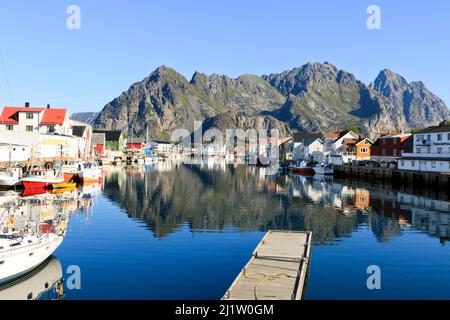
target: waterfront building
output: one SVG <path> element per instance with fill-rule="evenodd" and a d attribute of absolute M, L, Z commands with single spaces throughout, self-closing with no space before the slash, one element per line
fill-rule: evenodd
<path fill-rule="evenodd" d="M 412 134 L 386 134 L 378 138 L 374 143 L 371 148 L 371 160 L 383 163 L 387 163 L 393 161 L 395 161 L 401 157 L 403 153 L 411 153 L 413 150 L 413 138 Z"/>
<path fill-rule="evenodd" d="M 340 166 L 355 161 L 366 160 L 370 159 L 370 149 L 372 142 L 368 139 L 363 138 L 353 131 L 341 131 L 334 133 L 325 133 L 323 136 L 326 146 L 324 155 L 327 163 Z"/>
<path fill-rule="evenodd" d="M 127 152 L 131 152 L 135 153 L 142 154 L 144 153 L 145 145 L 145 140 L 144 138 L 140 138 L 132 137 L 133 138 L 128 138 L 126 144 Z"/>
<path fill-rule="evenodd" d="M 24 107 L 4 107 L 0 119 L 0 142 L 6 144 L 26 146 L 30 149 L 30 158 L 46 161 L 51 161 L 63 157 L 77 158 L 78 154 L 78 147 L 77 142 L 72 133 L 72 127 L 68 115 L 67 109 L 52 109 L 49 104 L 46 108 L 34 108 L 27 102 Z"/>
<path fill-rule="evenodd" d="M 319 162 L 323 162 L 324 150 L 324 144 L 321 133 L 293 133 L 293 160 L 302 160 Z"/>
<path fill-rule="evenodd" d="M 123 152 L 125 148 L 125 140 L 126 140 L 121 130 L 99 130 L 95 129 L 92 133 L 99 134 L 104 134 L 105 139 L 104 144 L 104 150 L 112 151 L 116 151 Z"/>
<path fill-rule="evenodd" d="M 86 123 L 80 122 L 81 121 L 70 120 L 72 125 L 72 131 L 73 135 L 77 141 L 78 149 L 78 158 L 83 159 L 89 159 L 92 155 L 92 134 L 93 136 L 92 126 Z"/>
<path fill-rule="evenodd" d="M 30 149 L 28 146 L 22 145 L 17 145 L 2 143 L 0 143 L 0 163 L 3 164 L 13 164 L 19 162 L 25 162 L 29 160 L 31 155 Z"/>
<path fill-rule="evenodd" d="M 442 125 L 426 128 L 418 131 L 413 134 L 413 152 L 407 153 L 403 153 L 398 165 L 398 169 L 402 170 L 422 172 L 449 173 L 450 171 L 450 124 L 442 124 Z"/>
<path fill-rule="evenodd" d="M 93 135 L 92 141 L 92 145 L 93 151 L 96 157 L 98 158 L 103 156 L 105 151 L 105 145 L 106 141 L 105 137 L 105 133 L 98 133 L 94 132 Z"/>
<path fill-rule="evenodd" d="M 168 156 L 174 152 L 175 148 L 174 149 L 174 144 L 171 142 L 155 140 L 154 139 L 151 143 L 151 144 L 158 155 L 161 155 Z"/>

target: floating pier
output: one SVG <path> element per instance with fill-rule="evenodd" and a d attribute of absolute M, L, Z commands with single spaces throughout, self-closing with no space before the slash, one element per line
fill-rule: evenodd
<path fill-rule="evenodd" d="M 310 260 L 312 232 L 276 231 L 271 231 L 267 232 L 253 253 L 252 257 L 225 294 L 222 300 L 302 300 L 305 291 L 305 287 Z"/>

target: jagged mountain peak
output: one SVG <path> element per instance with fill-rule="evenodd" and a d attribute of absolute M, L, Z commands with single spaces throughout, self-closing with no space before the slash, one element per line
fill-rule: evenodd
<path fill-rule="evenodd" d="M 94 126 L 103 128 L 132 130 L 134 134 L 143 136 L 148 132 L 150 137 L 168 139 L 172 130 L 183 128 L 192 130 L 193 121 L 204 121 L 210 119 L 206 124 L 230 124 L 250 126 L 258 124 L 283 128 L 283 123 L 289 125 L 290 129 L 305 131 L 324 130 L 355 125 L 367 133 L 391 130 L 407 130 L 413 127 L 422 127 L 437 124 L 449 118 L 449 110 L 442 101 L 428 90 L 422 82 L 417 81 L 409 83 L 400 75 L 388 69 L 382 70 L 372 84 L 368 86 L 356 79 L 354 75 L 329 63 L 310 62 L 298 67 L 278 73 L 261 76 L 246 74 L 233 78 L 226 75 L 213 74 L 209 75 L 196 71 L 190 81 L 174 69 L 163 65 L 154 70 L 147 78 L 134 84 L 126 91 L 107 105 L 94 122 Z"/>

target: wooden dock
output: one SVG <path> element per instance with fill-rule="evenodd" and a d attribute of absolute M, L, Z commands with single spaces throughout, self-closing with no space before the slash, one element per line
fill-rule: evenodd
<path fill-rule="evenodd" d="M 301 300 L 304 294 L 310 257 L 312 232 L 274 231 L 268 231 L 256 248 L 252 257 L 225 294 L 222 300 Z"/>

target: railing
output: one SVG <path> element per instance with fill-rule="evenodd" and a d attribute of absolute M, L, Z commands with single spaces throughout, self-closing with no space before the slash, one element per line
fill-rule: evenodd
<path fill-rule="evenodd" d="M 431 158 L 429 157 L 436 158 L 450 158 L 450 154 L 448 153 L 402 153 L 402 157 L 405 158 L 417 157 L 418 158 Z"/>

